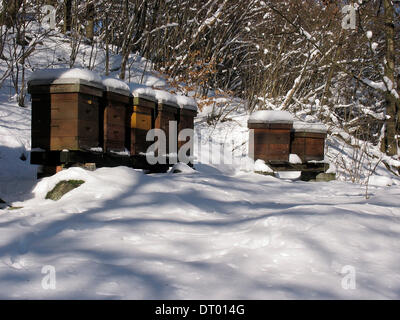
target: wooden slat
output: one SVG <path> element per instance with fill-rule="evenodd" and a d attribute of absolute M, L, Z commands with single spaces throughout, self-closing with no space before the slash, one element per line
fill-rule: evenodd
<path fill-rule="evenodd" d="M 33 94 L 32 97 L 31 130 L 31 138 L 32 148 L 50 149 L 50 118 L 51 117 L 50 110 L 51 102 L 49 94 Z"/>
<path fill-rule="evenodd" d="M 290 153 L 293 154 L 297 154 L 304 163 L 306 160 L 305 147 L 306 139 L 301 137 L 292 137 L 291 144 L 291 149 Z"/>
<path fill-rule="evenodd" d="M 67 101 L 65 102 L 52 104 L 51 109 L 51 119 L 54 120 L 67 120 L 76 119 L 76 120 L 79 118 L 78 105 L 77 103 L 72 103 L 72 102 L 68 104 Z"/>
<path fill-rule="evenodd" d="M 103 99 L 107 101 L 113 105 L 115 105 L 118 103 L 125 105 L 129 105 L 130 99 L 130 97 L 116 93 L 108 91 L 105 91 L 103 97 Z"/>
<path fill-rule="evenodd" d="M 269 130 L 267 129 L 280 130 L 292 130 L 293 126 L 292 124 L 273 123 L 248 123 L 248 128 L 251 129 L 264 130 L 262 129 Z"/>
<path fill-rule="evenodd" d="M 132 110 L 134 111 L 132 112 L 139 113 L 147 114 L 151 115 L 154 111 L 154 109 L 143 106 L 133 106 Z"/>
<path fill-rule="evenodd" d="M 254 141 L 255 144 L 285 144 L 289 146 L 290 142 L 290 135 L 288 134 L 265 133 L 264 133 L 260 134 L 255 134 Z"/>
<path fill-rule="evenodd" d="M 151 122 L 151 116 L 146 114 L 137 113 L 133 113 L 131 117 L 131 128 L 135 128 L 144 130 L 148 131 L 148 130 L 152 129 Z"/>
<path fill-rule="evenodd" d="M 87 94 L 99 97 L 103 97 L 103 90 L 97 88 L 84 85 L 80 84 L 52 84 L 50 85 L 39 85 L 29 86 L 27 91 L 31 94 L 47 94 L 52 93 L 50 94 L 63 93 L 61 94 L 68 93 L 80 93 Z"/>
<path fill-rule="evenodd" d="M 157 111 L 160 112 L 167 113 L 171 113 L 175 115 L 178 114 L 178 110 L 180 109 L 164 104 L 158 104 L 157 107 Z"/>
<path fill-rule="evenodd" d="M 110 105 L 105 108 L 104 113 L 104 123 L 105 127 L 108 125 L 119 125 L 124 126 L 125 124 L 126 108 L 122 106 L 110 106 Z"/>
<path fill-rule="evenodd" d="M 94 139 L 79 137 L 56 137 L 52 136 L 51 139 L 51 146 L 50 150 L 53 151 L 59 150 L 58 151 L 66 149 L 71 150 L 85 150 L 97 147 L 99 146 L 97 140 L 98 139 Z"/>
<path fill-rule="evenodd" d="M 78 98 L 79 94 L 77 93 L 59 93 L 55 94 L 50 94 L 52 103 L 61 103 L 65 102 L 69 103 L 74 102 L 78 102 Z"/>
<path fill-rule="evenodd" d="M 296 154 L 300 157 L 303 162 L 312 161 L 310 160 L 315 160 L 319 161 L 324 159 L 325 139 L 325 134 L 313 134 L 310 136 L 308 132 L 306 136 L 300 135 L 296 134 L 292 134 L 291 149 L 290 153 Z"/>
<path fill-rule="evenodd" d="M 308 138 L 306 139 L 305 150 L 305 159 L 306 161 L 315 160 L 319 161 L 324 159 L 324 150 L 325 148 L 324 143 L 324 139 L 320 139 Z"/>
<path fill-rule="evenodd" d="M 77 136 L 65 137 L 51 136 L 50 143 L 50 149 L 51 151 L 68 149 L 66 150 L 79 150 L 79 145 L 78 138 Z"/>
<path fill-rule="evenodd" d="M 148 130 L 137 128 L 132 128 L 131 131 L 131 145 L 130 149 L 132 155 L 137 155 L 141 153 L 145 153 L 150 145 L 154 143 L 152 142 L 148 142 L 146 141 L 146 137 Z"/>
<path fill-rule="evenodd" d="M 119 149 L 124 150 L 125 146 L 125 126 L 117 125 L 109 125 L 105 128 L 104 133 L 104 147 L 107 151 L 110 147 L 115 146 L 117 145 Z"/>
<path fill-rule="evenodd" d="M 326 134 L 324 133 L 306 132 L 296 132 L 298 131 L 294 132 L 293 136 L 297 138 L 303 137 L 304 138 L 311 138 L 324 139 L 326 138 Z"/>
<path fill-rule="evenodd" d="M 260 159 L 266 161 L 276 160 L 285 161 L 289 161 L 290 143 L 290 129 L 279 127 L 276 129 L 266 128 L 258 129 L 254 129 L 254 141 L 250 141 L 251 147 L 254 151 L 254 159 Z"/>
<path fill-rule="evenodd" d="M 107 141 L 104 148 L 105 152 L 124 152 L 125 150 L 125 146 L 123 142 L 116 140 L 107 140 Z"/>
<path fill-rule="evenodd" d="M 133 97 L 132 100 L 132 106 L 136 106 L 144 108 L 148 108 L 152 109 L 156 108 L 156 102 L 144 99 L 143 98 Z"/>
<path fill-rule="evenodd" d="M 73 136 L 82 137 L 89 137 L 93 138 L 97 137 L 98 131 L 98 124 L 96 121 L 78 120 L 75 119 L 71 120 L 52 120 L 50 125 L 51 129 L 51 136 L 64 137 L 69 137 Z"/>
<path fill-rule="evenodd" d="M 180 114 L 182 118 L 182 116 L 186 117 L 193 118 L 197 116 L 197 111 L 192 110 L 188 109 L 180 109 Z"/>

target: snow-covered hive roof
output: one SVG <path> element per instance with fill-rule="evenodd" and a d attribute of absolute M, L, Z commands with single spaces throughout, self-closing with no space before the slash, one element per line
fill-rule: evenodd
<path fill-rule="evenodd" d="M 123 81 L 115 78 L 105 77 L 107 78 L 103 78 L 102 83 L 105 88 L 106 91 L 112 92 L 120 94 L 127 96 L 130 96 L 130 87 Z"/>
<path fill-rule="evenodd" d="M 35 85 L 62 84 L 81 84 L 99 88 L 103 90 L 104 88 L 101 77 L 96 73 L 86 69 L 76 68 L 66 69 L 68 68 L 62 68 L 58 69 L 43 69 L 35 71 L 30 77 L 28 81 L 28 85 Z"/>
<path fill-rule="evenodd" d="M 327 128 L 324 124 L 320 123 L 310 123 L 298 121 L 295 121 L 293 125 L 293 131 L 298 132 L 320 133 L 327 133 Z"/>
<path fill-rule="evenodd" d="M 148 100 L 155 102 L 157 102 L 157 100 L 155 94 L 155 90 L 148 86 L 136 83 L 129 83 L 130 90 L 133 96 L 137 98 L 140 98 Z"/>
<path fill-rule="evenodd" d="M 165 104 L 179 109 L 178 99 L 177 101 L 177 96 L 170 93 L 166 91 L 152 88 L 141 84 L 133 83 L 129 84 L 132 95 L 135 97 L 141 98 L 160 103 L 161 104 Z"/>
<path fill-rule="evenodd" d="M 44 69 L 33 72 L 28 81 L 28 85 L 70 84 L 82 84 L 98 88 L 104 90 L 128 96 L 133 95 L 133 97 L 141 98 L 174 107 L 197 111 L 197 104 L 194 99 L 181 95 L 175 95 L 163 90 L 154 89 L 145 85 L 134 83 L 130 83 L 128 84 L 121 80 L 109 77 L 102 77 L 96 73 L 87 69 L 75 68 L 69 69 L 64 68 L 60 69 Z"/>
<path fill-rule="evenodd" d="M 253 113 L 250 117 L 248 122 L 252 124 L 273 123 L 279 123 L 290 124 L 294 122 L 294 118 L 293 117 L 289 112 L 285 111 L 263 110 L 259 111 L 257 111 Z"/>
<path fill-rule="evenodd" d="M 177 102 L 180 108 L 196 111 L 197 113 L 198 108 L 195 99 L 186 96 L 180 95 L 178 95 L 176 96 Z"/>
<path fill-rule="evenodd" d="M 176 96 L 166 91 L 160 90 L 155 90 L 155 97 L 157 100 L 159 104 L 163 104 L 174 107 L 179 108 L 178 102 Z"/>

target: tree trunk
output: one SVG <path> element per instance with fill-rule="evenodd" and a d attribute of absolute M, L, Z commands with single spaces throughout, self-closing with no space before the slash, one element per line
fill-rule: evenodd
<path fill-rule="evenodd" d="M 9 28 L 11 28 L 16 23 L 17 17 L 18 12 L 22 4 L 22 0 L 3 0 L 3 11 L 1 12 L 0 21 L 0 25 L 5 25 Z"/>
<path fill-rule="evenodd" d="M 333 63 L 332 63 L 327 76 L 327 79 L 323 93 L 322 99 L 321 100 L 321 104 L 322 106 L 326 105 L 331 97 L 331 93 L 330 90 L 332 83 L 332 79 L 336 70 L 336 65 L 339 55 L 340 57 L 341 52 L 343 37 L 343 32 L 341 32 L 339 36 L 337 47 L 334 54 L 333 59 Z"/>
<path fill-rule="evenodd" d="M 94 3 L 92 2 L 90 3 L 88 3 L 86 7 L 86 16 L 87 20 L 86 31 L 86 37 L 92 44 L 94 37 L 94 26 L 95 10 Z"/>
<path fill-rule="evenodd" d="M 65 0 L 64 5 L 64 26 L 63 30 L 65 34 L 71 31 L 72 19 L 72 0 Z"/>
<path fill-rule="evenodd" d="M 384 66 L 384 75 L 391 83 L 392 88 L 396 84 L 395 73 L 395 58 L 394 35 L 395 30 L 394 21 L 394 7 L 390 0 L 383 0 L 384 10 L 386 42 L 386 56 L 385 54 L 386 63 Z M 398 102 L 393 92 L 392 93 L 389 87 L 385 94 L 386 106 L 386 112 L 387 116 L 384 140 L 382 144 L 382 150 L 391 156 L 397 154 L 397 128 L 399 112 L 398 107 Z M 394 87 L 393 90 L 397 90 Z"/>
<path fill-rule="evenodd" d="M 106 15 L 105 22 L 105 26 L 106 30 L 105 39 L 106 52 L 105 61 L 105 75 L 108 76 L 110 71 L 109 58 L 109 21 L 107 16 Z"/>

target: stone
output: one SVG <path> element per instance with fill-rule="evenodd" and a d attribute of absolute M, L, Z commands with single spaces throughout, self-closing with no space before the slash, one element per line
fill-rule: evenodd
<path fill-rule="evenodd" d="M 66 194 L 82 185 L 85 181 L 81 180 L 63 180 L 65 181 L 60 181 L 51 191 L 47 193 L 46 198 L 55 201 L 59 200 Z"/>
<path fill-rule="evenodd" d="M 328 182 L 336 180 L 336 174 L 334 173 L 321 173 L 316 176 L 316 181 L 319 182 Z"/>
<path fill-rule="evenodd" d="M 274 172 L 259 171 L 255 171 L 255 173 L 267 176 L 271 176 L 275 177 L 276 176 Z"/>
<path fill-rule="evenodd" d="M 8 207 L 7 203 L 5 201 L 0 198 L 0 209 L 4 209 Z"/>

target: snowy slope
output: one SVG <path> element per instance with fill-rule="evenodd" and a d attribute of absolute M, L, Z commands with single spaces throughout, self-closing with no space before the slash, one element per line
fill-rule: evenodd
<path fill-rule="evenodd" d="M 30 109 L 17 107 L 15 102 L 10 102 L 1 95 L 0 96 L 0 112 L 0 197 L 10 202 L 18 200 L 24 199 L 32 186 L 36 182 L 36 178 L 37 167 L 30 165 L 30 135 L 31 127 L 30 123 L 31 115 Z"/>
<path fill-rule="evenodd" d="M 217 172 L 209 173 L 210 169 L 200 165 L 197 174 L 164 174 L 147 176 L 128 168 L 100 169 L 93 173 L 74 168 L 42 180 L 34 189 L 31 200 L 13 204 L 25 208 L 13 211 L 3 211 L 0 215 L 0 289 L 0 298 L 151 299 L 250 299 L 357 298 L 400 299 L 400 275 L 398 271 L 400 259 L 400 211 L 398 207 L 400 188 L 373 188 L 371 200 L 365 200 L 363 192 L 357 185 L 343 182 L 323 183 L 310 183 L 286 181 L 271 177 L 244 173 L 228 176 Z M 45 193 L 61 179 L 86 179 L 85 184 L 65 196 L 58 202 L 44 199 Z M 56 269 L 56 290 L 42 290 L 42 266 L 51 265 Z M 344 290 L 342 268 L 349 265 L 356 269 L 356 290 Z"/>

